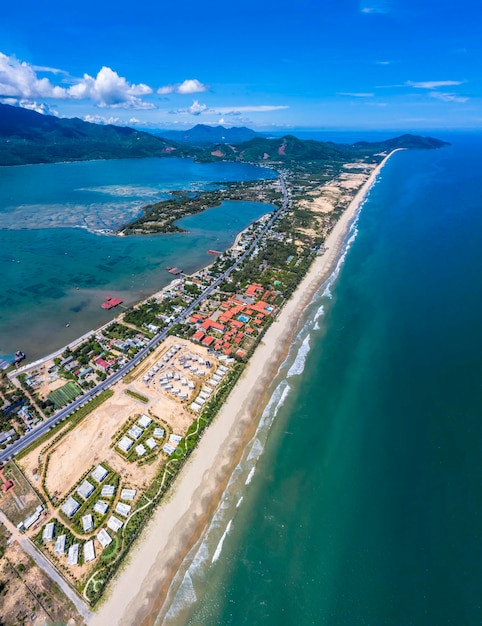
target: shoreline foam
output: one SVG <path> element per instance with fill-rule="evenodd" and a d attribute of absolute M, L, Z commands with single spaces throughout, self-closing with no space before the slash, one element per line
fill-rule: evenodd
<path fill-rule="evenodd" d="M 343 249 L 347 234 L 376 178 L 393 151 L 380 163 L 357 193 L 325 241 L 325 253 L 316 258 L 309 271 L 291 298 L 285 305 L 251 358 L 242 376 L 177 478 L 173 490 L 154 513 L 142 536 L 131 551 L 127 564 L 112 583 L 108 595 L 89 623 L 93 626 L 100 626 L 107 623 L 122 625 L 138 624 L 144 626 L 154 624 L 165 602 L 171 583 L 187 555 L 198 541 L 213 516 L 234 469 L 240 460 L 244 449 L 255 433 L 261 413 L 271 394 L 270 386 L 287 355 L 303 314 L 315 294 L 330 276 L 336 267 Z"/>

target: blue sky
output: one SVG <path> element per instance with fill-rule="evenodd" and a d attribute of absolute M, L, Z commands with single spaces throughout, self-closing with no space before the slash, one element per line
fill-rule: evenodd
<path fill-rule="evenodd" d="M 416 0 L 247 0 L 236 2 L 133 2 L 102 0 L 77 2 L 29 0 L 2 6 L 0 21 L 0 100 L 64 116 L 155 128 L 192 127 L 195 123 L 241 125 L 262 129 L 313 128 L 426 130 L 433 129 L 479 128 L 482 124 L 482 6 L 474 1 Z"/>

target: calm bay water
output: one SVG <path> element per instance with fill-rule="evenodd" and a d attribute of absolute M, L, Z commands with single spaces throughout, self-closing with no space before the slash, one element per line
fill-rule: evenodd
<path fill-rule="evenodd" d="M 280 373 L 257 436 L 238 467 L 204 542 L 196 547 L 173 589 L 173 602 L 164 624 L 187 624 L 194 626 L 326 624 L 332 626 L 377 625 L 473 625 L 481 623 L 482 553 L 482 287 L 482 181 L 479 165 L 482 154 L 482 137 L 455 137 L 453 146 L 436 152 L 399 152 L 389 162 L 361 212 L 355 237 L 338 278 L 328 289 L 322 289 L 309 309 L 290 357 Z"/>
<path fill-rule="evenodd" d="M 230 247 L 237 233 L 271 209 L 266 205 L 250 202 L 225 202 L 221 206 L 179 221 L 188 233 L 151 236 L 121 237 L 99 235 L 84 228 L 114 228 L 126 222 L 139 212 L 139 207 L 166 197 L 174 189 L 200 189 L 217 182 L 273 177 L 272 171 L 248 165 L 223 163 L 201 165 L 187 159 L 144 159 L 138 160 L 98 161 L 0 168 L 0 259 L 2 266 L 2 306 L 0 310 L 0 357 L 22 348 L 30 361 L 40 357 L 112 318 L 116 311 L 106 312 L 100 306 L 106 295 L 117 295 L 129 306 L 166 285 L 173 279 L 165 267 L 176 265 L 190 273 L 214 261 L 206 252 L 211 248 L 222 250 Z"/>

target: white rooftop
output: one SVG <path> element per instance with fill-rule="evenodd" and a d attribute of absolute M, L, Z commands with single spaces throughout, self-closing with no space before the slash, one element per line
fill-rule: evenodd
<path fill-rule="evenodd" d="M 160 428 L 161 427 L 156 427 L 153 432 L 153 436 L 156 438 L 161 438 L 163 437 L 165 433 L 164 429 Z"/>
<path fill-rule="evenodd" d="M 136 446 L 135 450 L 138 455 L 139 456 L 143 456 L 146 454 L 146 450 L 144 446 L 141 444 L 140 444 Z"/>
<path fill-rule="evenodd" d="M 105 502 L 101 500 L 97 501 L 94 507 L 94 511 L 99 514 L 103 515 L 108 511 L 109 505 Z"/>
<path fill-rule="evenodd" d="M 147 439 L 145 443 L 151 450 L 153 450 L 158 447 L 156 446 L 158 445 L 155 440 L 151 437 L 152 438 Z"/>
<path fill-rule="evenodd" d="M 83 547 L 84 555 L 84 562 L 87 563 L 95 559 L 96 558 L 94 544 L 93 540 L 90 540 L 85 543 Z"/>
<path fill-rule="evenodd" d="M 182 436 L 175 434 L 171 434 L 169 438 L 169 442 L 172 444 L 176 444 L 176 445 L 180 443 L 182 439 Z"/>
<path fill-rule="evenodd" d="M 71 565 L 76 565 L 78 562 L 78 558 L 79 544 L 74 544 L 69 548 L 68 553 L 68 564 Z"/>
<path fill-rule="evenodd" d="M 112 530 L 117 533 L 123 525 L 123 522 L 114 516 L 111 516 L 108 521 L 107 524 L 108 528 Z"/>
<path fill-rule="evenodd" d="M 114 495 L 115 491 L 115 487 L 112 485 L 104 485 L 102 488 L 101 492 L 101 496 L 104 497 L 111 497 Z"/>
<path fill-rule="evenodd" d="M 136 440 L 139 439 L 143 432 L 143 428 L 135 424 L 128 431 L 128 435 L 134 439 Z"/>
<path fill-rule="evenodd" d="M 86 533 L 92 530 L 93 528 L 93 518 L 91 514 L 87 514 L 87 515 L 82 516 L 82 524 L 83 528 Z"/>
<path fill-rule="evenodd" d="M 89 481 L 85 480 L 77 489 L 76 491 L 82 498 L 86 499 L 91 495 L 95 488 Z"/>
<path fill-rule="evenodd" d="M 99 483 L 100 483 L 105 479 L 108 474 L 108 470 L 101 465 L 97 465 L 97 467 L 92 471 L 91 475 L 94 480 Z"/>
<path fill-rule="evenodd" d="M 80 504 L 73 497 L 69 497 L 66 501 L 61 507 L 61 509 L 67 516 L 67 517 L 71 518 L 80 507 Z"/>
<path fill-rule="evenodd" d="M 47 523 L 43 530 L 42 539 L 45 542 L 52 541 L 54 536 L 55 524 L 54 522 L 49 522 L 51 523 Z"/>
<path fill-rule="evenodd" d="M 117 445 L 118 448 L 125 452 L 128 452 L 135 442 L 127 436 L 123 436 Z"/>
<path fill-rule="evenodd" d="M 97 534 L 97 538 L 99 542 L 102 546 L 104 548 L 108 546 L 112 541 L 112 539 L 105 529 L 103 529 Z"/>
<path fill-rule="evenodd" d="M 137 424 L 143 428 L 147 428 L 152 422 L 152 419 L 146 415 L 144 413 L 138 421 Z"/>
<path fill-rule="evenodd" d="M 129 515 L 131 508 L 131 506 L 121 502 L 118 502 L 115 509 L 116 512 L 125 517 Z"/>
<path fill-rule="evenodd" d="M 135 489 L 124 488 L 121 492 L 120 498 L 124 500 L 132 500 L 134 499 L 137 492 Z"/>
<path fill-rule="evenodd" d="M 65 534 L 57 537 L 54 549 L 55 553 L 59 554 L 63 554 L 65 551 L 66 540 L 66 536 Z"/>
<path fill-rule="evenodd" d="M 169 455 L 171 455 L 174 451 L 175 453 L 175 448 L 171 445 L 167 443 L 163 445 L 163 450 Z"/>

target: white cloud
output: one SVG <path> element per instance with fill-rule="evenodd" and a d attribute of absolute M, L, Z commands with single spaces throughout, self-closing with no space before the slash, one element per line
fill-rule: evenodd
<path fill-rule="evenodd" d="M 390 5 L 388 0 L 374 0 L 368 4 L 367 2 L 361 2 L 360 11 L 365 14 L 385 14 L 390 12 Z"/>
<path fill-rule="evenodd" d="M 123 77 L 121 77 L 109 67 L 103 66 L 95 78 L 92 77 L 87 74 L 74 85 L 68 89 L 68 95 L 75 99 L 91 99 L 98 107 L 145 109 L 155 108 L 153 104 L 144 101 L 138 96 L 148 95 L 152 93 L 152 89 L 148 86 L 144 84 L 131 84 Z"/>
<path fill-rule="evenodd" d="M 207 90 L 207 86 L 202 83 L 196 79 L 191 79 L 183 81 L 176 90 L 178 94 L 189 94 L 203 92 Z"/>
<path fill-rule="evenodd" d="M 445 80 L 440 81 L 425 81 L 419 82 L 407 81 L 407 85 L 414 88 L 427 89 L 436 89 L 440 87 L 453 86 L 461 85 L 464 81 Z"/>
<path fill-rule="evenodd" d="M 219 107 L 215 107 L 215 112 L 222 115 L 232 114 L 236 114 L 248 112 L 268 112 L 278 110 L 287 109 L 290 107 L 286 105 L 255 105 L 251 106 L 246 106 Z"/>
<path fill-rule="evenodd" d="M 36 72 L 51 73 L 55 75 L 61 74 L 65 75 L 69 74 L 66 71 L 58 68 L 54 68 L 46 66 L 42 66 L 32 65 L 32 69 Z"/>
<path fill-rule="evenodd" d="M 152 88 L 144 84 L 132 84 L 108 67 L 102 67 L 95 78 L 85 74 L 82 79 L 75 80 L 73 85 L 66 87 L 55 85 L 46 77 L 40 79 L 37 75 L 37 71 L 48 72 L 55 74 L 61 73 L 66 74 L 61 70 L 39 66 L 34 66 L 0 53 L 0 96 L 17 98 L 32 101 L 39 98 L 54 99 L 89 99 L 99 107 L 144 109 L 155 108 L 153 104 L 143 101 L 141 97 L 152 93 Z"/>
<path fill-rule="evenodd" d="M 119 117 L 112 116 L 108 117 L 99 115 L 86 115 L 82 118 L 87 122 L 106 125 L 110 124 L 117 125 L 121 121 Z"/>
<path fill-rule="evenodd" d="M 38 113 L 48 115 L 52 115 L 57 117 L 59 116 L 58 111 L 54 109 L 46 103 L 42 102 L 23 100 L 19 100 L 21 101 L 17 101 L 18 106 L 34 111 Z"/>
<path fill-rule="evenodd" d="M 375 93 L 365 92 L 338 92 L 337 95 L 344 96 L 355 97 L 359 98 L 374 97 Z"/>
<path fill-rule="evenodd" d="M 433 91 L 428 94 L 433 98 L 440 100 L 444 102 L 450 102 L 463 103 L 467 102 L 470 98 L 463 96 L 458 96 L 457 94 L 444 92 Z"/>
<path fill-rule="evenodd" d="M 380 65 L 387 66 L 385 65 L 389 65 L 393 62 L 389 61 L 376 61 L 375 64 Z"/>
<path fill-rule="evenodd" d="M 190 94 L 204 92 L 208 90 L 208 86 L 202 83 L 196 79 L 186 79 L 182 83 L 178 83 L 161 87 L 156 92 L 161 95 L 166 95 L 174 92 L 180 94 Z"/>
<path fill-rule="evenodd" d="M 199 115 L 204 112 L 205 112 L 209 109 L 208 108 L 206 104 L 200 104 L 198 100 L 194 100 L 193 103 L 187 110 L 190 114 L 195 115 Z"/>
<path fill-rule="evenodd" d="M 54 85 L 46 78 L 39 79 L 33 67 L 26 63 L 18 61 L 15 57 L 10 57 L 0 52 L 0 96 L 30 99 L 39 98 L 60 98 L 65 97 L 65 89 Z"/>

